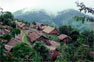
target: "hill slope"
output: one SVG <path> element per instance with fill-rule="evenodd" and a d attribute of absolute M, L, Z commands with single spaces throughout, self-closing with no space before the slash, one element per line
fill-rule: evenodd
<path fill-rule="evenodd" d="M 59 12 L 57 16 L 52 15 L 48 15 L 45 11 L 42 10 L 38 11 L 32 11 L 34 12 L 31 11 L 23 13 L 23 10 L 16 11 L 14 14 L 15 18 L 22 19 L 23 19 L 30 22 L 34 21 L 46 24 L 53 24 L 58 26 L 61 25 L 71 25 L 72 27 L 79 28 L 81 30 L 83 30 L 90 29 L 91 25 L 91 23 L 89 22 L 85 22 L 85 24 L 81 24 L 83 23 L 79 21 L 80 22 L 75 21 L 73 17 L 76 16 L 86 16 L 86 15 L 81 13 L 78 11 L 71 9 L 67 10 L 64 11 L 60 12 Z"/>

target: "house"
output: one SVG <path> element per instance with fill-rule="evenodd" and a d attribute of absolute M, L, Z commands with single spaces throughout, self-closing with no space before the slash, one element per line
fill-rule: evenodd
<path fill-rule="evenodd" d="M 2 25 L 2 28 L 7 29 L 9 29 L 9 26 L 7 25 Z"/>
<path fill-rule="evenodd" d="M 62 34 L 59 36 L 58 37 L 59 40 L 65 42 L 63 43 L 68 43 L 73 40 L 72 39 L 72 38 L 67 35 L 63 34 Z"/>
<path fill-rule="evenodd" d="M 10 32 L 5 30 L 0 30 L 0 34 L 8 34 Z"/>
<path fill-rule="evenodd" d="M 43 30 L 44 33 L 52 35 L 58 35 L 59 33 L 55 28 L 48 26 Z"/>
<path fill-rule="evenodd" d="M 30 28 L 38 29 L 39 27 L 41 30 L 43 25 L 44 27 L 44 24 L 36 23 L 36 25 L 32 24 L 31 23 Z"/>
<path fill-rule="evenodd" d="M 32 24 L 28 27 L 31 29 L 33 28 L 36 29 L 36 25 Z"/>
<path fill-rule="evenodd" d="M 42 30 L 46 28 L 47 26 L 46 27 L 45 25 L 41 27 Z"/>
<path fill-rule="evenodd" d="M 52 50 L 49 52 L 49 56 L 52 61 L 56 60 L 58 56 L 62 55 L 61 54 L 58 50 L 54 49 L 56 50 Z"/>
<path fill-rule="evenodd" d="M 23 29 L 27 29 L 25 30 L 29 29 L 28 25 L 27 27 L 25 23 L 16 21 L 15 22 L 19 28 Z"/>
<path fill-rule="evenodd" d="M 8 42 L 7 45 L 14 46 L 18 43 L 22 42 L 21 39 L 16 38 L 12 38 L 11 41 Z"/>
<path fill-rule="evenodd" d="M 5 44 L 5 48 L 8 52 L 12 52 L 11 51 L 13 47 L 14 46 L 6 45 Z"/>
<path fill-rule="evenodd" d="M 12 38 L 11 41 L 8 42 L 5 46 L 5 48 L 9 51 L 7 52 L 11 52 L 13 47 L 17 44 L 21 42 L 22 42 L 21 39 L 16 38 Z"/>
<path fill-rule="evenodd" d="M 36 41 L 42 41 L 48 45 L 51 45 L 48 38 L 42 35 L 42 33 L 38 31 L 33 31 L 35 32 L 29 33 L 28 39 L 29 37 L 30 42 L 33 43 Z"/>

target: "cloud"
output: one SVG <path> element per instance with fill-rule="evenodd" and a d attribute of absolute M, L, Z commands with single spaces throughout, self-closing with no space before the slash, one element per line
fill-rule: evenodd
<path fill-rule="evenodd" d="M 6 10 L 11 11 L 13 12 L 24 8 L 35 9 L 37 10 L 42 9 L 53 12 L 53 13 L 67 9 L 74 8 L 72 9 L 76 9 L 77 8 L 75 2 L 77 0 L 0 0 L 0 5 L 3 9 L 4 7 L 5 12 Z M 90 6 L 94 6 L 93 1 L 94 3 L 94 0 L 89 1 L 91 0 L 78 0 L 80 1 L 84 1 L 85 3 L 86 4 Z"/>

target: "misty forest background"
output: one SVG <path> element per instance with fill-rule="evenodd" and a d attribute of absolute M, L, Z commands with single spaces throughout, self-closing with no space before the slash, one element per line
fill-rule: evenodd
<path fill-rule="evenodd" d="M 70 25 L 74 28 L 76 28 L 80 30 L 81 31 L 90 29 L 88 30 L 92 30 L 93 29 L 92 25 L 93 23 L 92 22 L 88 22 L 86 21 L 83 25 L 82 21 L 76 21 L 74 18 L 74 16 L 81 16 L 92 17 L 90 16 L 85 14 L 73 9 L 68 9 L 60 12 L 59 11 L 57 15 L 49 14 L 44 10 L 34 11 L 28 11 L 24 12 L 25 9 L 21 9 L 23 10 L 19 10 L 13 13 L 15 17 L 15 18 L 28 21 L 29 22 L 35 21 L 40 23 L 47 24 L 55 26 L 68 25 Z"/>

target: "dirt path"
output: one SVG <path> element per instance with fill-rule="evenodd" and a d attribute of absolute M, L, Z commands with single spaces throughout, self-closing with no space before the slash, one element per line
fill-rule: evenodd
<path fill-rule="evenodd" d="M 51 46 L 45 46 L 51 50 L 55 50 L 57 46 L 60 46 L 60 43 L 56 42 L 57 41 L 50 40 Z"/>

